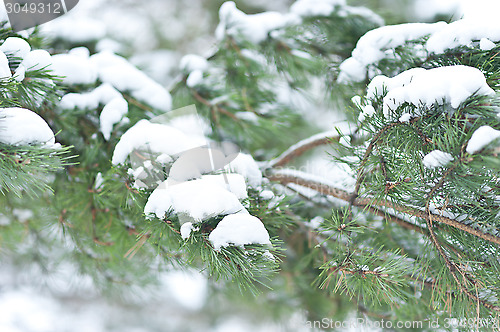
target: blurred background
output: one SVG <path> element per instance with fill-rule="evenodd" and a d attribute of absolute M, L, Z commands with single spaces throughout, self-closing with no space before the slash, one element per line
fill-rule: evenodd
<path fill-rule="evenodd" d="M 110 331 L 131 332 L 174 331 L 215 331 L 219 332 L 258 331 L 309 331 L 298 303 L 272 298 L 268 295 L 250 299 L 242 295 L 229 293 L 207 280 L 202 272 L 173 270 L 162 274 L 148 289 L 127 289 L 119 293 L 101 294 L 89 278 L 81 275 L 70 265 L 58 264 L 56 269 L 50 269 L 50 263 L 37 265 L 37 257 L 31 257 L 21 263 L 3 254 L 0 258 L 0 332 L 93 332 Z M 179 73 L 179 61 L 184 55 L 192 53 L 207 57 L 215 45 L 214 31 L 218 23 L 218 10 L 223 0 L 80 0 L 78 6 L 68 14 L 43 26 L 42 31 L 46 36 L 80 43 L 98 39 L 96 51 L 108 49 L 123 55 L 158 82 L 168 87 Z M 484 8 L 488 1 L 444 0 L 350 0 L 348 5 L 368 7 L 383 17 L 387 24 L 414 22 L 452 21 L 466 15 L 479 15 L 478 9 Z M 286 12 L 293 0 L 236 0 L 237 7 L 247 13 L 256 13 L 269 10 Z M 57 261 L 58 248 L 54 248 L 53 260 Z M 270 312 L 268 302 L 275 303 Z M 23 211 L 19 211 L 19 220 L 23 218 Z"/>

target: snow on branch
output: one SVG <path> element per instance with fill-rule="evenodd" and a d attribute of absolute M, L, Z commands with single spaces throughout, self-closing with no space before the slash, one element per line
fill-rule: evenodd
<path fill-rule="evenodd" d="M 341 83 L 361 82 L 367 78 L 372 79 L 380 70 L 376 67 L 381 60 L 388 60 L 401 62 L 402 58 L 398 51 L 400 47 L 411 46 L 405 49 L 409 52 L 413 52 L 412 56 L 417 60 L 424 61 L 432 54 L 442 54 L 448 50 L 463 46 L 483 50 L 488 50 L 495 47 L 495 42 L 500 42 L 500 34 L 497 18 L 480 20 L 472 19 L 463 19 L 448 24 L 444 22 L 430 23 L 411 23 L 380 27 L 370 31 L 360 38 L 350 58 L 346 59 L 340 66 L 341 71 L 337 81 Z"/>
<path fill-rule="evenodd" d="M 333 141 L 337 141 L 340 139 L 340 135 L 337 130 L 333 130 L 316 134 L 295 144 L 290 147 L 278 157 L 270 161 L 269 164 L 270 167 L 281 167 L 287 164 L 294 159 L 300 156 L 306 152 L 314 148 L 319 146 L 328 144 Z"/>
<path fill-rule="evenodd" d="M 450 103 L 453 108 L 458 108 L 461 104 L 474 95 L 490 96 L 495 94 L 494 90 L 489 87 L 483 74 L 479 69 L 467 66 L 458 65 L 456 66 L 448 66 L 435 68 L 427 70 L 422 68 L 416 68 L 408 70 L 396 76 L 391 78 L 381 75 L 374 78 L 368 86 L 367 91 L 367 98 L 374 98 L 378 96 L 382 96 L 385 91 L 387 92 L 383 99 L 383 111 L 386 118 L 390 117 L 392 112 L 402 105 L 408 103 L 417 106 L 424 105 L 428 108 L 435 104 Z"/>
<path fill-rule="evenodd" d="M 298 171 L 290 170 L 274 170 L 267 177 L 270 181 L 274 181 L 284 185 L 293 183 L 316 191 L 325 195 L 329 195 L 347 202 L 351 201 L 353 194 L 344 190 L 337 188 L 328 180 L 313 175 Z M 351 205 L 361 207 L 371 206 L 380 207 L 391 208 L 396 211 L 420 218 L 426 219 L 429 215 L 422 209 L 406 205 L 405 206 L 386 200 L 366 196 L 364 197 L 357 197 Z M 485 233 L 446 216 L 443 212 L 439 214 L 432 212 L 431 215 L 433 220 L 461 230 L 490 242 L 500 245 L 500 237 Z"/>

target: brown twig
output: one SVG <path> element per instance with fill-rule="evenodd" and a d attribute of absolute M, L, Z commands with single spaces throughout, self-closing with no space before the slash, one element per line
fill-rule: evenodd
<path fill-rule="evenodd" d="M 91 209 L 91 223 L 93 239 L 94 243 L 95 243 L 102 246 L 110 246 L 114 245 L 114 242 L 109 242 L 101 241 L 97 235 L 96 226 L 97 213 L 97 209 L 92 206 Z"/>
<path fill-rule="evenodd" d="M 61 224 L 70 228 L 74 228 L 74 225 L 70 223 L 66 220 L 67 209 L 63 209 L 60 214 L 58 219 L 60 223 Z"/>
<path fill-rule="evenodd" d="M 285 185 L 291 183 L 312 189 L 324 195 L 329 195 L 347 202 L 349 202 L 353 194 L 346 191 L 326 184 L 321 182 L 303 178 L 296 175 L 284 174 L 276 171 L 267 176 L 269 180 L 278 182 Z M 387 200 L 377 199 L 370 197 L 358 197 L 353 201 L 353 205 L 362 207 L 371 206 L 391 208 L 396 211 L 411 215 L 419 218 L 426 219 L 427 215 L 425 211 L 419 210 L 410 206 L 404 206 Z M 443 216 L 437 214 L 431 213 L 433 220 L 461 230 L 487 241 L 500 245 L 500 238 L 493 235 L 484 233 L 470 226 L 463 224 L 456 220 Z"/>
<path fill-rule="evenodd" d="M 445 261 L 446 266 L 461 289 L 468 297 L 479 303 L 488 309 L 500 312 L 500 307 L 491 304 L 481 299 L 466 289 L 456 274 L 456 271 L 460 271 L 464 279 L 471 280 L 470 276 L 466 276 L 449 258 L 440 244 L 434 231 L 433 221 L 447 221 L 444 223 L 450 226 L 460 225 L 458 228 L 485 240 L 500 244 L 500 240 L 498 237 L 478 231 L 469 226 L 462 224 L 455 220 L 445 217 L 433 214 L 430 210 L 430 201 L 433 195 L 442 184 L 453 168 L 450 167 L 435 187 L 430 192 L 425 211 L 416 210 L 407 206 L 400 206 L 392 202 L 370 198 L 355 199 L 351 202 L 355 206 L 361 206 L 370 209 L 377 209 L 372 206 L 393 208 L 394 210 L 402 212 L 425 219 L 427 224 L 427 232 L 432 242 L 437 249 L 440 255 Z M 295 175 L 282 174 L 276 172 L 267 177 L 269 180 L 278 182 L 284 184 L 294 183 L 317 191 L 323 194 L 329 195 L 345 201 L 351 201 L 352 194 L 340 189 L 332 187 L 326 184 L 309 179 L 305 179 Z M 393 219 L 408 228 L 411 228 L 416 231 L 425 231 L 414 224 L 407 223 L 403 223 L 399 219 Z M 353 274 L 357 271 L 339 269 L 346 274 Z M 339 268 L 331 273 L 338 272 Z M 455 166 L 459 163 L 456 161 Z"/>
<path fill-rule="evenodd" d="M 396 224 L 407 229 L 417 232 L 426 236 L 426 237 L 430 237 L 430 233 L 427 229 L 420 226 L 407 221 L 403 219 L 388 213 L 377 208 L 372 206 L 365 206 L 366 210 L 374 214 L 382 217 L 386 220 Z M 451 245 L 446 244 L 447 248 L 455 253 L 457 256 L 462 257 L 465 255 L 463 252 Z"/>
<path fill-rule="evenodd" d="M 313 136 L 295 144 L 288 149 L 279 156 L 270 162 L 269 166 L 275 168 L 284 166 L 289 163 L 294 159 L 299 157 L 306 152 L 316 147 L 329 144 L 333 141 L 337 141 L 341 138 L 337 133 L 329 132 L 321 133 Z"/>
<path fill-rule="evenodd" d="M 124 97 L 128 103 L 132 104 L 138 107 L 143 110 L 148 111 L 152 111 L 153 109 L 153 108 L 140 102 L 136 99 L 130 96 L 125 94 Z"/>
<path fill-rule="evenodd" d="M 208 107 L 212 109 L 216 108 L 215 109 L 219 112 L 225 115 L 226 115 L 236 121 L 240 121 L 240 119 L 235 115 L 226 109 L 216 104 L 211 103 L 200 95 L 195 89 L 191 89 L 191 91 L 196 100 Z"/>
<path fill-rule="evenodd" d="M 373 275 L 377 277 L 382 277 L 386 278 L 390 276 L 390 275 L 386 273 L 382 273 L 375 271 L 359 269 L 350 270 L 345 268 L 341 266 L 337 267 L 334 267 L 330 268 L 330 272 L 333 273 L 341 272 L 346 274 L 355 275 L 360 275 L 366 278 L 366 275 Z"/>
<path fill-rule="evenodd" d="M 128 179 L 127 181 L 126 179 L 125 184 L 126 188 L 130 191 L 136 194 L 137 194 L 141 193 L 136 189 L 130 186 Z"/>
<path fill-rule="evenodd" d="M 357 173 L 356 182 L 354 191 L 351 195 L 351 197 L 349 200 L 349 206 L 351 207 L 358 196 L 360 188 L 364 178 L 365 166 L 372 152 L 376 145 L 379 140 L 386 132 L 394 127 L 401 125 L 405 125 L 405 123 L 398 122 L 394 122 L 385 126 L 377 132 L 377 133 L 373 138 L 368 146 L 362 159 Z"/>

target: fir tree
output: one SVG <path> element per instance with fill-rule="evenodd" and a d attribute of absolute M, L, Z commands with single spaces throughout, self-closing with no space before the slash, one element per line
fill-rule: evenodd
<path fill-rule="evenodd" d="M 181 75 L 169 91 L 138 70 L 125 58 L 109 52 L 95 52 L 95 46 L 44 40 L 39 33 L 17 35 L 4 25 L 0 32 L 2 59 L 0 99 L 0 247 L 4 255 L 31 258 L 47 268 L 67 259 L 104 290 L 122 290 L 124 285 L 149 286 L 158 270 L 191 266 L 203 271 L 219 285 L 270 297 L 263 310 L 282 316 L 280 306 L 298 300 L 311 322 L 334 314 L 337 320 L 345 319 L 353 307 L 373 319 L 427 321 L 442 317 L 495 318 L 500 310 L 497 249 L 500 244 L 498 217 L 500 131 L 498 94 L 500 73 L 498 25 L 494 21 L 385 25 L 380 17 L 366 8 L 346 6 L 342 1 L 298 0 L 286 14 L 269 12 L 247 16 L 230 1 L 221 5 L 216 50 L 206 58 L 189 54 L 180 61 Z M 320 152 L 330 159 L 329 171 L 316 176 L 304 171 Z M 323 117 L 333 115 L 339 120 L 322 133 Z M 228 150 L 228 141 L 242 151 Z"/>

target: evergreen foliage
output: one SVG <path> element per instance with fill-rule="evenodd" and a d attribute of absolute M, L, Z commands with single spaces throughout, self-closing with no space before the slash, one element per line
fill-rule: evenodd
<path fill-rule="evenodd" d="M 239 200 L 246 211 L 261 220 L 270 237 L 270 244 L 254 243 L 214 248 L 209 235 L 230 212 L 220 213 L 196 221 L 188 236 L 181 234 L 186 217 L 172 206 L 162 215 L 145 213 L 145 208 L 157 188 L 140 186 L 129 155 L 124 163 L 111 163 L 116 146 L 139 121 L 163 115 L 165 111 L 127 88 L 114 90 L 128 102 L 127 120 L 115 121 L 108 139 L 103 133 L 100 118 L 108 102 L 98 101 L 98 106 L 65 108 L 60 101 L 70 94 L 93 93 L 107 81 L 103 75 L 90 84 L 70 84 L 49 67 L 28 70 L 23 81 L 13 77 L 0 81 L 0 107 L 22 107 L 32 110 L 46 120 L 62 147 L 55 149 L 39 145 L 0 145 L 0 216 L 10 221 L 0 224 L 0 254 L 35 260 L 51 272 L 64 262 L 75 264 L 81 274 L 89 275 L 105 291 L 151 285 L 158 270 L 190 266 L 206 272 L 215 285 L 266 296 L 261 309 L 277 316 L 289 315 L 280 306 L 297 302 L 312 321 L 327 317 L 345 318 L 353 308 L 375 319 L 426 321 L 439 317 L 497 317 L 500 310 L 498 273 L 500 172 L 499 140 L 492 140 L 473 152 L 469 147 L 477 129 L 487 126 L 500 131 L 498 91 L 500 74 L 499 41 L 490 50 L 480 48 L 479 40 L 437 53 L 425 50 L 430 33 L 381 50 L 391 55 L 368 64 L 364 81 L 342 81 L 343 66 L 364 34 L 384 24 L 372 11 L 338 4 L 328 13 L 301 16 L 267 31 L 264 39 L 255 40 L 255 32 L 247 26 L 261 22 L 234 9 L 220 19 L 217 48 L 200 68 L 183 67 L 181 76 L 171 89 L 173 109 L 193 104 L 210 127 L 205 138 L 213 142 L 232 141 L 256 160 L 265 179 L 255 186 L 247 176 L 248 196 Z M 458 65 L 476 68 L 494 93 L 472 92 L 456 106 L 448 97 L 415 103 L 408 97 L 388 108 L 390 87 L 372 91 L 381 75 L 394 76 L 415 68 L 434 69 Z M 314 157 L 311 151 L 327 147 L 331 162 L 351 180 L 350 184 L 294 170 Z M 50 45 L 36 30 L 32 36 L 16 35 L 6 27 L 0 28 L 0 44 L 14 35 L 37 47 L 64 53 L 59 40 Z M 322 130 L 309 118 L 325 116 L 321 109 L 340 115 L 346 121 L 326 133 L 306 138 Z M 161 180 L 167 178 L 179 153 L 172 153 L 173 159 L 154 169 Z M 430 167 L 426 159 L 436 149 L 452 159 Z M 13 73 L 23 60 L 7 54 Z M 141 157 L 152 160 L 160 155 L 159 150 Z M 207 173 L 219 175 L 232 172 L 228 168 Z"/>

